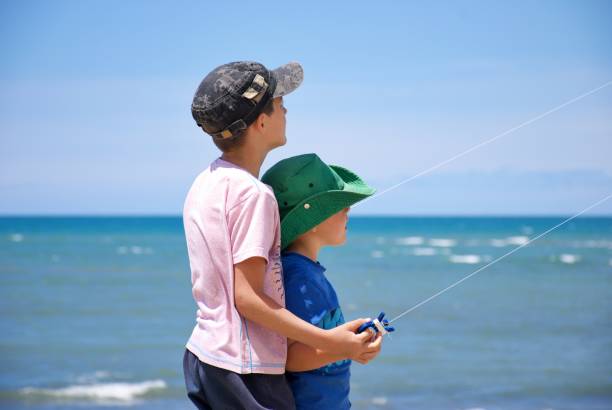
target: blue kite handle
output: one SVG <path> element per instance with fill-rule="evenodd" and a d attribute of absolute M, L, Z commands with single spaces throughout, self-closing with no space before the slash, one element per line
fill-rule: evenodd
<path fill-rule="evenodd" d="M 357 333 L 361 333 L 367 329 L 370 328 L 374 328 L 374 324 L 371 320 L 365 323 L 364 323 L 358 328 Z"/>
<path fill-rule="evenodd" d="M 363 324 L 358 328 L 357 333 L 361 333 L 366 330 L 370 328 L 373 329 L 374 333 L 378 333 L 378 329 L 376 327 L 374 323 L 375 322 L 371 320 Z M 395 327 L 389 326 L 389 322 L 385 319 L 384 320 L 385 313 L 381 312 L 378 317 L 377 319 L 383 326 L 387 332 L 391 332 L 395 331 Z"/>

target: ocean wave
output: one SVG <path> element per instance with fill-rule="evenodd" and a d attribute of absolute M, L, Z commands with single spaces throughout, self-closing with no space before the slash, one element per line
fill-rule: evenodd
<path fill-rule="evenodd" d="M 383 258 L 384 256 L 384 252 L 379 250 L 375 250 L 371 252 L 371 257 L 376 258 Z"/>
<path fill-rule="evenodd" d="M 388 403 L 388 399 L 385 397 L 383 396 L 379 396 L 381 397 L 374 397 L 371 399 L 371 403 L 374 405 L 380 406 L 384 406 Z"/>
<path fill-rule="evenodd" d="M 98 370 L 93 372 L 80 375 L 75 378 L 76 383 L 89 385 L 113 378 L 113 377 L 118 378 L 125 377 L 125 375 L 120 374 L 104 370 Z"/>
<path fill-rule="evenodd" d="M 523 233 L 525 235 L 529 235 L 533 234 L 534 231 L 532 227 L 527 225 L 521 227 L 521 233 Z"/>
<path fill-rule="evenodd" d="M 457 241 L 453 239 L 441 238 L 438 238 L 434 239 L 430 239 L 428 242 L 430 246 L 439 247 L 452 247 L 456 245 Z"/>
<path fill-rule="evenodd" d="M 397 244 L 410 246 L 413 245 L 420 245 L 424 243 L 424 238 L 419 236 L 409 236 L 411 237 L 407 237 L 397 238 L 396 241 Z"/>
<path fill-rule="evenodd" d="M 507 246 L 507 241 L 503 239 L 492 239 L 490 242 L 491 245 L 495 247 L 503 247 Z"/>
<path fill-rule="evenodd" d="M 491 239 L 489 243 L 495 247 L 503 247 L 511 245 L 516 245 L 518 246 L 527 244 L 529 241 L 529 237 L 525 236 L 513 236 L 503 239 Z"/>
<path fill-rule="evenodd" d="M 76 379 L 78 383 L 92 383 L 100 380 L 103 379 L 111 377 L 111 373 L 108 371 L 100 370 L 92 373 L 90 373 L 78 376 Z"/>
<path fill-rule="evenodd" d="M 14 233 L 9 236 L 10 241 L 15 242 L 22 242 L 24 239 L 25 238 L 23 234 L 18 233 Z"/>
<path fill-rule="evenodd" d="M 451 263 L 468 264 L 476 264 L 481 262 L 482 258 L 478 255 L 469 254 L 467 255 L 450 255 L 449 259 Z"/>
<path fill-rule="evenodd" d="M 418 247 L 413 249 L 412 253 L 416 256 L 431 256 L 436 254 L 437 253 L 436 249 L 428 247 Z"/>
<path fill-rule="evenodd" d="M 124 255 L 129 254 L 140 255 L 144 254 L 148 255 L 153 254 L 153 252 L 152 248 L 139 246 L 133 245 L 135 246 L 120 246 L 116 248 L 116 249 L 117 254 Z"/>
<path fill-rule="evenodd" d="M 110 401 L 129 402 L 152 391 L 163 389 L 167 387 L 166 383 L 162 380 L 152 380 L 136 383 L 103 383 L 74 385 L 62 388 L 51 389 L 27 387 L 20 390 L 22 394 L 30 396 L 47 396 L 66 399 L 87 399 L 97 401 Z"/>
<path fill-rule="evenodd" d="M 575 254 L 562 254 L 557 257 L 552 255 L 551 259 L 553 262 L 558 260 L 559 262 L 567 264 L 574 264 L 580 261 L 583 258 L 579 255 Z"/>
<path fill-rule="evenodd" d="M 507 238 L 506 237 L 506 242 L 510 245 L 523 245 L 528 243 L 529 241 L 529 237 L 527 236 L 512 236 Z"/>
<path fill-rule="evenodd" d="M 573 242 L 573 246 L 579 248 L 592 248 L 603 249 L 607 248 L 608 249 L 612 249 L 612 241 L 606 240 L 587 240 L 583 241 L 577 241 Z"/>

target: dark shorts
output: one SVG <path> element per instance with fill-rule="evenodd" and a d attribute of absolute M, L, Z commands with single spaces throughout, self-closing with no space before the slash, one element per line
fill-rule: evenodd
<path fill-rule="evenodd" d="M 201 362 L 193 353 L 186 349 L 183 360 L 183 367 L 186 387 L 188 396 L 198 409 L 256 409 L 261 410 L 276 409 L 295 409 L 295 404 L 292 392 L 284 375 L 254 374 L 239 374 Z"/>

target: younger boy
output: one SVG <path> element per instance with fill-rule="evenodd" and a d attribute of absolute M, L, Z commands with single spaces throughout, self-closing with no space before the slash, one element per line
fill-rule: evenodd
<path fill-rule="evenodd" d="M 349 207 L 376 192 L 354 173 L 342 167 L 326 164 L 315 154 L 306 154 L 281 160 L 265 173 L 261 180 L 273 188 L 280 209 L 282 261 L 287 308 L 299 317 L 323 329 L 332 329 L 345 323 L 335 290 L 324 275 L 325 267 L 318 262 L 318 254 L 321 247 L 345 244 Z M 288 378 L 294 395 L 297 409 L 347 409 L 352 406 L 349 400 L 350 380 L 350 361 L 340 356 L 318 351 L 299 344 L 290 342 L 287 361 Z M 358 360 L 364 363 L 378 355 L 383 337 L 379 333 L 372 345 L 377 348 Z"/>
<path fill-rule="evenodd" d="M 277 204 L 272 190 L 258 179 L 260 167 L 269 151 L 285 144 L 285 112 L 282 97 L 296 89 L 302 81 L 303 73 L 300 64 L 290 63 L 273 71 L 256 62 L 235 62 L 220 66 L 206 76 L 195 93 L 191 109 L 197 125 L 210 135 L 223 154 L 195 179 L 185 201 L 183 219 L 191 271 L 192 293 L 197 305 L 196 324 L 186 346 L 183 363 L 187 395 L 198 408 L 265 409 L 294 409 L 293 397 L 284 376 L 288 338 L 348 358 L 360 359 L 374 350 L 366 334 L 355 335 L 355 330 L 364 320 L 354 321 L 336 329 L 325 331 L 301 320 L 286 309 L 280 255 L 280 225 Z"/>

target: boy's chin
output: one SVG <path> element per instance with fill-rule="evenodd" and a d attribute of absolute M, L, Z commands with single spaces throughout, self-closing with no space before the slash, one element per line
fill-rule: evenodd
<path fill-rule="evenodd" d="M 334 244 L 333 246 L 340 246 L 345 244 L 346 242 L 346 237 L 344 234 L 343 237 L 338 239 Z"/>
<path fill-rule="evenodd" d="M 283 137 L 275 142 L 274 148 L 280 147 L 286 145 L 287 141 L 287 140 L 286 136 L 283 136 Z"/>

